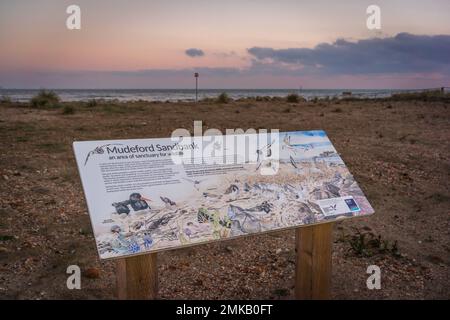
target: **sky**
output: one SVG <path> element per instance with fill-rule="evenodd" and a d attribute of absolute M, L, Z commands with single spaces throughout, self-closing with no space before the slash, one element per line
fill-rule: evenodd
<path fill-rule="evenodd" d="M 430 88 L 450 85 L 450 0 L 414 1 L 349 0 L 345 1 L 255 0 L 154 0 L 150 1 L 90 0 L 0 0 L 0 86 L 4 88 L 192 88 L 194 71 L 200 73 L 200 88 L 410 88 Z M 381 8 L 381 30 L 369 30 L 366 26 L 366 8 L 373 3 Z M 81 8 L 81 30 L 66 29 L 66 8 L 74 3 Z"/>

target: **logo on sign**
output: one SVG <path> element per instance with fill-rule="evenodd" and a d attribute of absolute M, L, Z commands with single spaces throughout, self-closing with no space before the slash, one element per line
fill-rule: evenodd
<path fill-rule="evenodd" d="M 345 199 L 345 201 L 351 211 L 360 211 L 360 209 L 354 200 L 355 199 L 349 198 L 351 199 Z"/>

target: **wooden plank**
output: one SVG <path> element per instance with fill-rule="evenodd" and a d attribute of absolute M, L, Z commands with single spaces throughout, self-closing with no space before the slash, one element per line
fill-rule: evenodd
<path fill-rule="evenodd" d="M 296 260 L 295 295 L 297 299 L 330 299 L 330 294 L 332 267 L 332 238 L 333 222 L 305 227 L 296 228 L 296 249 L 297 253 Z"/>
<path fill-rule="evenodd" d="M 117 295 L 118 299 L 138 299 L 142 300 L 157 299 L 158 287 L 157 256 L 157 252 L 144 255 L 134 256 L 117 260 L 116 270 L 117 284 Z"/>

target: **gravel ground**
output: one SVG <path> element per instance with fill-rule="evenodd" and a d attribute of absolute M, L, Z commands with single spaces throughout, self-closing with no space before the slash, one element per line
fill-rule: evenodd
<path fill-rule="evenodd" d="M 192 130 L 194 120 L 202 120 L 205 128 L 276 128 L 282 131 L 324 129 L 332 141 L 375 209 L 375 215 L 336 223 L 334 227 L 332 299 L 450 299 L 449 265 L 450 261 L 450 122 L 449 101 L 393 100 L 303 102 L 292 104 L 279 101 L 247 101 L 225 104 L 207 103 L 100 103 L 93 107 L 77 103 L 63 103 L 72 107 L 74 112 L 62 112 L 61 108 L 35 109 L 22 104 L 7 103 L 0 106 L 0 299 L 111 299 L 115 297 L 114 261 L 99 262 L 71 146 L 73 140 L 166 137 L 176 128 L 183 127 Z M 293 230 L 254 236 L 160 253 L 158 259 L 160 299 L 292 299 L 294 280 L 294 234 Z M 83 276 L 80 290 L 68 290 L 66 286 L 66 268 L 73 264 L 80 266 Z M 382 289 L 370 290 L 366 288 L 367 267 L 373 264 L 380 266 L 382 274 Z"/>

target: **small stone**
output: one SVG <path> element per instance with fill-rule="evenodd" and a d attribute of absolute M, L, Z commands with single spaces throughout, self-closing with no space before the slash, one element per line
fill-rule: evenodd
<path fill-rule="evenodd" d="M 275 253 L 278 255 L 279 254 L 282 252 L 282 249 L 277 249 Z"/>
<path fill-rule="evenodd" d="M 51 191 L 47 188 L 39 186 L 35 186 L 37 187 L 33 187 L 32 186 L 31 191 L 39 194 L 49 194 L 50 192 Z"/>
<path fill-rule="evenodd" d="M 203 281 L 200 279 L 198 279 L 194 281 L 193 285 L 198 286 L 202 286 L 203 285 Z"/>
<path fill-rule="evenodd" d="M 229 246 L 228 245 L 225 249 L 227 250 L 225 251 L 232 252 L 233 250 L 233 248 Z"/>
<path fill-rule="evenodd" d="M 96 279 L 100 277 L 100 270 L 98 268 L 92 267 L 87 269 L 86 269 L 84 273 L 85 277 L 92 279 Z"/>

